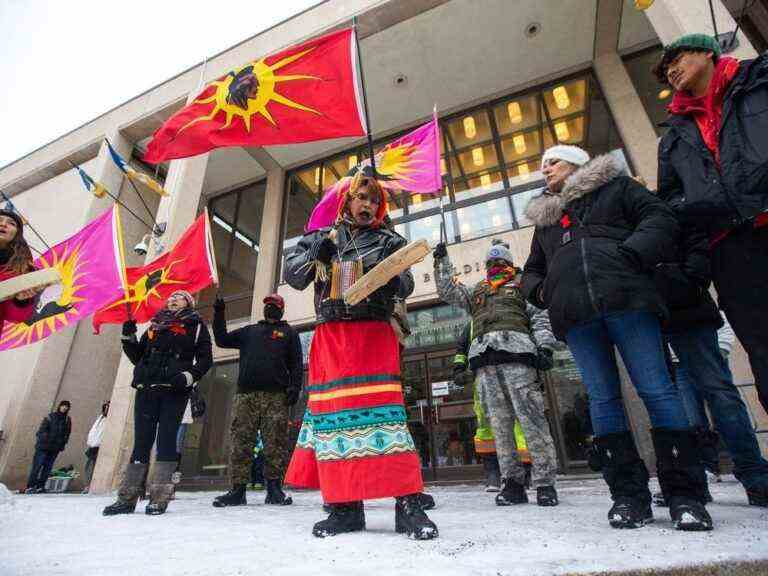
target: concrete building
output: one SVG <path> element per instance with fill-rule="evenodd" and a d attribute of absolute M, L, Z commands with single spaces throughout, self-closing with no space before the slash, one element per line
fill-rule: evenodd
<path fill-rule="evenodd" d="M 247 62 L 344 25 L 357 15 L 373 130 L 377 147 L 426 120 L 437 103 L 443 137 L 445 225 L 451 256 L 467 283 L 480 279 L 483 254 L 493 236 L 509 240 L 518 263 L 526 261 L 532 230 L 522 212 L 527 200 L 543 187 L 538 167 L 542 150 L 557 141 L 579 144 L 594 154 L 612 152 L 623 156 L 632 172 L 656 182 L 656 146 L 665 100 L 649 71 L 661 45 L 686 32 L 713 32 L 708 3 L 697 0 L 656 0 L 647 11 L 639 11 L 631 0 L 328 0 L 217 55 L 117 107 L 0 170 L 0 186 L 52 244 L 61 240 L 108 206 L 108 201 L 87 197 L 69 162 L 79 163 L 137 210 L 144 210 L 108 157 L 102 140 L 107 137 L 137 169 L 151 171 L 140 159 L 153 132 L 196 93 L 202 79 L 207 82 Z M 150 249 L 147 260 L 173 243 L 206 205 L 212 214 L 216 255 L 232 326 L 260 317 L 264 295 L 277 289 L 287 301 L 287 320 L 301 329 L 306 352 L 314 320 L 310 293 L 297 293 L 281 281 L 281 263 L 299 239 L 304 223 L 323 190 L 366 154 L 363 140 L 343 139 L 301 145 L 224 149 L 162 165 L 158 173 L 170 195 L 162 199 L 143 191 L 158 222 L 167 222 L 167 231 Z M 57 462 L 82 469 L 86 435 L 104 400 L 111 398 L 111 409 L 92 488 L 104 492 L 114 487 L 131 448 L 133 391 L 129 385 L 132 366 L 120 353 L 119 326 L 107 327 L 96 337 L 88 322 L 68 328 L 38 344 L 2 354 L 3 375 L 0 390 L 0 480 L 13 488 L 23 487 L 34 450 L 35 431 L 40 421 L 62 398 L 71 400 L 74 426 L 70 444 Z M 408 302 L 413 333 L 404 357 L 404 385 L 409 418 L 427 479 L 442 480 L 480 476 L 480 467 L 471 443 L 474 427 L 470 391 L 446 387 L 456 335 L 465 319 L 460 312 L 437 301 L 431 258 L 415 267 L 416 291 Z M 182 465 L 189 486 L 225 482 L 231 405 L 237 371 L 236 355 L 216 349 L 216 365 L 201 385 L 208 402 L 208 415 L 187 429 Z M 545 383 L 562 473 L 584 470 L 585 392 L 568 349 L 557 353 L 557 365 Z M 442 220 L 435 197 L 401 195 L 391 198 L 390 211 L 398 230 L 410 239 L 437 241 Z M 738 344 L 730 360 L 764 448 L 768 451 L 768 417 L 759 407 L 745 354 Z M 753 3 L 739 32 L 736 56 L 746 58 L 765 48 L 768 17 L 764 2 Z M 641 450 L 651 460 L 646 413 L 630 386 L 625 401 Z M 719 32 L 734 30 L 740 2 L 713 1 Z M 126 244 L 131 247 L 145 234 L 144 226 L 125 214 Z M 201 311 L 210 316 L 214 289 L 201 296 Z M 129 265 L 144 261 L 131 253 Z"/>

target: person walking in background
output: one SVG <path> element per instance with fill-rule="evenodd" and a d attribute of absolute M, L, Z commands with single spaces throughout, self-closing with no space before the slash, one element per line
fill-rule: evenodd
<path fill-rule="evenodd" d="M 713 523 L 705 507 L 706 496 L 698 438 L 690 426 L 680 395 L 671 379 L 664 354 L 660 322 L 668 316 L 665 304 L 655 285 L 650 272 L 678 245 L 679 226 L 671 207 L 624 173 L 623 166 L 610 154 L 590 160 L 587 152 L 575 146 L 557 145 L 546 150 L 541 161 L 547 189 L 528 203 L 525 213 L 536 226 L 522 281 L 523 291 L 534 305 L 547 308 L 556 338 L 566 340 L 587 390 L 598 458 L 614 503 L 607 516 L 612 528 L 635 528 L 653 520 L 648 472 L 631 436 L 622 400 L 621 385 L 614 348 L 618 349 L 650 416 L 660 487 L 670 505 L 670 515 L 677 530 L 710 530 Z"/>
<path fill-rule="evenodd" d="M 213 500 L 213 507 L 246 505 L 246 489 L 250 480 L 254 448 L 260 433 L 263 440 L 264 472 L 267 492 L 264 503 L 275 505 L 291 505 L 293 500 L 283 492 L 283 479 L 287 457 L 288 411 L 299 399 L 303 376 L 303 357 L 298 333 L 282 319 L 286 304 L 280 295 L 273 294 L 264 298 L 264 319 L 257 323 L 228 332 L 226 327 L 225 302 L 220 297 L 215 300 L 213 329 L 216 345 L 222 348 L 232 348 L 240 350 L 238 384 L 234 405 L 234 416 L 231 427 L 232 443 L 230 457 L 232 489 Z"/>
<path fill-rule="evenodd" d="M 654 71 L 660 83 L 671 86 L 675 92 L 669 107 L 668 130 L 659 143 L 658 156 L 659 162 L 658 195 L 670 203 L 686 226 L 696 229 L 705 235 L 711 259 L 711 274 L 720 305 L 749 357 L 760 401 L 768 412 L 768 339 L 764 333 L 768 322 L 768 144 L 768 115 L 765 104 L 768 99 L 768 85 L 765 81 L 768 54 L 763 54 L 753 60 L 740 61 L 722 54 L 717 40 L 705 34 L 689 34 L 667 45 Z M 748 493 L 752 504 L 766 505 L 765 487 Z"/>
<path fill-rule="evenodd" d="M 132 320 L 124 323 L 122 340 L 123 350 L 134 366 L 132 385 L 136 390 L 134 406 L 134 447 L 119 488 L 117 501 L 103 509 L 104 516 L 133 513 L 140 495 L 143 491 L 142 485 L 148 470 L 152 446 L 157 442 L 157 458 L 148 481 L 151 500 L 144 511 L 149 515 L 164 514 L 174 493 L 173 474 L 177 466 L 176 442 L 178 430 L 193 387 L 212 367 L 212 347 L 209 332 L 203 320 L 194 309 L 194 298 L 188 291 L 178 290 L 170 295 L 164 308 L 154 316 L 148 329 L 139 340 L 136 336 L 136 322 Z"/>
<path fill-rule="evenodd" d="M 545 412 L 544 398 L 539 380 L 539 371 L 552 369 L 555 343 L 546 312 L 526 302 L 516 278 L 518 273 L 508 246 L 494 239 L 485 258 L 486 277 L 471 290 L 456 280 L 445 244 L 437 244 L 434 253 L 434 265 L 438 294 L 443 301 L 459 306 L 472 315 L 472 336 L 468 356 L 469 367 L 475 373 L 481 403 L 486 407 L 493 431 L 502 475 L 502 488 L 495 500 L 499 507 L 528 502 L 525 489 L 526 471 L 518 459 L 514 432 L 515 420 L 519 420 L 532 458 L 532 486 L 537 490 L 537 505 L 542 506 L 557 506 L 558 500 L 555 484 L 557 463 L 554 444 Z"/>
<path fill-rule="evenodd" d="M 69 415 L 71 404 L 68 400 L 62 400 L 59 404 L 56 411 L 52 412 L 45 417 L 38 428 L 36 435 L 35 453 L 33 458 L 33 462 L 27 482 L 26 494 L 35 494 L 44 493 L 46 482 L 51 473 L 55 461 L 59 453 L 64 450 L 71 434 L 72 422 Z"/>
<path fill-rule="evenodd" d="M 84 485 L 83 494 L 89 493 L 89 488 L 99 451 L 109 410 L 110 402 L 107 401 L 102 404 L 101 411 L 89 431 L 86 441 L 86 452 L 85 450 L 86 461 L 84 469 L 84 477 L 83 481 Z"/>

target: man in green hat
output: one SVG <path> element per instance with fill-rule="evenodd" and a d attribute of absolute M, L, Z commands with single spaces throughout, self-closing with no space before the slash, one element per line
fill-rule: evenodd
<path fill-rule="evenodd" d="M 676 90 L 669 107 L 668 130 L 659 144 L 658 194 L 674 207 L 683 231 L 677 263 L 666 266 L 669 291 L 691 310 L 706 296 L 710 281 L 714 282 L 720 306 L 749 355 L 761 403 L 768 411 L 768 340 L 763 333 L 768 322 L 768 138 L 768 56 L 742 61 L 723 55 L 716 40 L 702 33 L 684 36 L 666 47 L 654 71 L 660 82 Z M 677 356 L 686 360 L 693 381 L 709 404 L 716 422 L 735 461 L 735 474 L 745 487 L 751 505 L 768 506 L 768 462 L 762 458 L 745 407 L 717 348 L 716 327 L 699 324 L 667 336 Z"/>

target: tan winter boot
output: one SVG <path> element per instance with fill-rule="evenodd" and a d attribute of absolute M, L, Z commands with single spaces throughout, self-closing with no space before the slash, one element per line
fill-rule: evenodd
<path fill-rule="evenodd" d="M 173 496 L 175 487 L 171 480 L 172 476 L 175 471 L 177 464 L 175 461 L 157 461 L 152 469 L 149 483 L 150 501 L 145 510 L 146 514 L 151 515 L 159 515 L 165 513 L 169 502 Z"/>
<path fill-rule="evenodd" d="M 103 515 L 108 516 L 133 513 L 140 495 L 141 487 L 148 465 L 143 463 L 129 463 L 125 471 L 118 493 L 118 500 L 114 503 L 106 507 L 103 511 Z"/>

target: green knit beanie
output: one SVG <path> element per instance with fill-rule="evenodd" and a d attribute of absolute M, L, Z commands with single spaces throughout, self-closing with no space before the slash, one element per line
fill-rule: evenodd
<path fill-rule="evenodd" d="M 714 37 L 705 34 L 689 34 L 681 37 L 664 48 L 666 52 L 688 49 L 710 51 L 718 58 L 721 54 L 721 47 Z"/>

